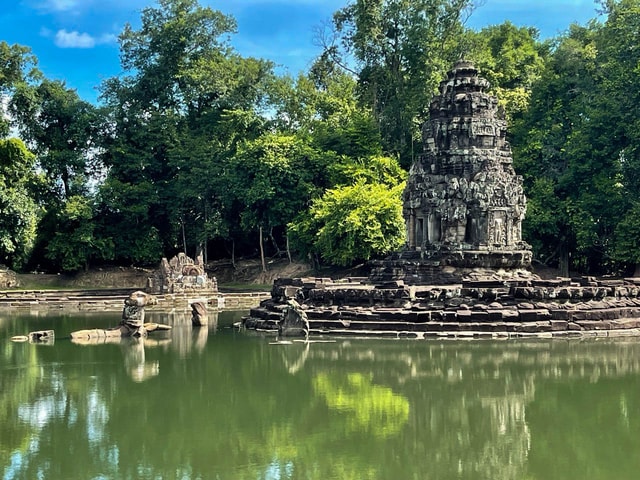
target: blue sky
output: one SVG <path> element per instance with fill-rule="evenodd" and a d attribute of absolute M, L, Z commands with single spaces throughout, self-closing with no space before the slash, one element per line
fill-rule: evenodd
<path fill-rule="evenodd" d="M 0 41 L 30 47 L 39 60 L 39 67 L 47 78 L 64 80 L 69 88 L 75 88 L 82 99 L 96 103 L 98 85 L 105 79 L 120 74 L 117 37 L 127 21 L 135 27 L 139 25 L 140 12 L 144 7 L 156 5 L 155 0 L 0 0 Z M 330 19 L 333 12 L 346 4 L 348 0 L 200 0 L 200 3 L 234 16 L 238 23 L 238 34 L 234 36 L 232 42 L 240 54 L 270 59 L 292 75 L 307 69 L 319 50 L 313 43 L 313 28 Z M 567 29 L 570 24 L 575 22 L 583 24 L 596 16 L 595 0 L 483 0 L 468 22 L 468 26 L 477 29 L 509 20 L 518 26 L 535 26 L 544 38 L 553 36 Z"/>

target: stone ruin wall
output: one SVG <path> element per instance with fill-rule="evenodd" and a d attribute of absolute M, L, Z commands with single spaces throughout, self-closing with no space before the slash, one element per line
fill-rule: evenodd
<path fill-rule="evenodd" d="M 200 255 L 194 260 L 183 253 L 179 253 L 170 260 L 163 258 L 160 264 L 159 269 L 154 272 L 153 276 L 149 277 L 147 283 L 147 291 L 154 294 L 193 294 L 217 292 L 218 288 L 216 277 L 209 277 L 205 270 L 204 263 Z"/>
<path fill-rule="evenodd" d="M 0 266 L 0 289 L 13 288 L 18 287 L 19 283 L 15 272 L 1 265 Z"/>

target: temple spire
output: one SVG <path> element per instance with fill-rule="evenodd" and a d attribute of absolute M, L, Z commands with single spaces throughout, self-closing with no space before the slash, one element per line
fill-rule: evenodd
<path fill-rule="evenodd" d="M 506 138 L 506 122 L 495 97 L 488 94 L 489 82 L 481 76 L 471 61 L 461 58 L 454 65 L 440 85 L 440 93 L 431 102 L 429 119 L 423 126 L 424 153 L 413 162 L 404 196 L 404 213 L 408 230 L 408 248 L 422 251 L 424 256 L 434 252 L 464 250 L 489 251 L 530 250 L 521 237 L 521 223 L 526 210 L 526 200 L 523 193 L 522 180 L 513 170 L 511 150 Z"/>

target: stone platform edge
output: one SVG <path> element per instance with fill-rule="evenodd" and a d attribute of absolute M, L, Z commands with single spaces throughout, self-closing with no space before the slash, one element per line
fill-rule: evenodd
<path fill-rule="evenodd" d="M 286 335 L 287 325 L 282 323 L 290 298 L 299 302 L 309 335 L 367 336 L 406 338 L 490 338 L 600 336 L 638 335 L 640 331 L 640 278 L 598 279 L 594 277 L 560 278 L 549 280 L 534 278 L 505 281 L 498 278 L 466 281 L 461 284 L 421 286 L 406 285 L 401 281 L 372 284 L 365 279 L 353 278 L 336 281 L 325 278 L 308 277 L 277 280 L 274 284 L 271 298 L 261 302 L 259 307 L 252 308 L 242 324 L 245 328 L 262 331 L 279 331 Z"/>
<path fill-rule="evenodd" d="M 132 292 L 137 290 L 135 287 L 130 289 L 91 290 L 0 290 L 0 311 L 15 310 L 23 311 L 30 310 L 98 311 L 111 312 L 118 312 L 122 310 L 125 298 Z M 196 301 L 205 302 L 211 309 L 240 310 L 247 310 L 258 306 L 261 301 L 270 297 L 269 292 L 231 293 L 223 293 L 219 292 L 207 293 L 200 293 L 155 295 L 158 300 L 158 304 L 149 308 L 150 311 L 169 311 L 177 309 L 188 309 L 190 304 Z"/>

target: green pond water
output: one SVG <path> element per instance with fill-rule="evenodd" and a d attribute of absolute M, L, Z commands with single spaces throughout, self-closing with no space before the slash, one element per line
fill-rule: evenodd
<path fill-rule="evenodd" d="M 329 339 L 325 343 L 274 343 L 276 338 L 232 329 L 242 312 L 215 313 L 209 328 L 193 329 L 187 316 L 148 312 L 147 320 L 173 324 L 174 329 L 143 341 L 127 340 L 114 344 L 78 345 L 67 337 L 75 329 L 114 326 L 119 314 L 29 315 L 0 313 L 0 475 L 5 479 L 505 479 L 640 479 L 640 339 L 630 338 L 580 340 L 472 341 Z M 57 331 L 54 346 L 9 342 L 11 336 L 45 328 Z"/>

